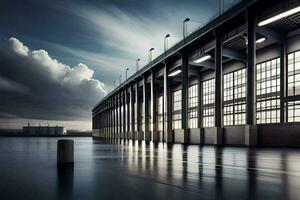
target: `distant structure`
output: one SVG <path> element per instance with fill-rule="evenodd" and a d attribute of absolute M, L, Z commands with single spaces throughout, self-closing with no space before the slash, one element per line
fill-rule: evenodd
<path fill-rule="evenodd" d="M 28 135 L 46 136 L 53 135 L 53 136 L 60 135 L 66 135 L 66 128 L 65 128 L 61 126 L 30 126 L 30 124 L 27 125 L 29 126 L 24 126 L 23 129 L 23 134 Z"/>

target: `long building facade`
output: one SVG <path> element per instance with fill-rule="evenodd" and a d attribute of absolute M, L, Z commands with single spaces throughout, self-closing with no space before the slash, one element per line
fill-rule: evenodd
<path fill-rule="evenodd" d="M 283 146 L 300 146 L 300 5 L 298 0 L 275 0 L 271 2 L 262 0 L 243 0 L 204 26 L 186 37 L 181 41 L 134 74 L 100 101 L 93 109 L 93 136 L 97 138 L 114 138 L 173 143 L 194 144 L 239 145 L 253 146 L 260 145 Z"/>

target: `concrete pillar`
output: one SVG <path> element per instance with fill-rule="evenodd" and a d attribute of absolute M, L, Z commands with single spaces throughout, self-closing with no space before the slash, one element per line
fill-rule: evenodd
<path fill-rule="evenodd" d="M 247 34 L 248 38 L 247 55 L 247 80 L 246 103 L 246 113 L 245 140 L 245 144 L 251 146 L 256 145 L 257 143 L 257 138 L 256 115 L 256 22 L 255 11 L 250 8 L 250 9 L 247 10 Z"/>
<path fill-rule="evenodd" d="M 144 76 L 143 81 L 143 99 L 144 103 L 143 105 L 144 121 L 144 137 L 145 141 L 150 141 L 151 139 L 151 132 L 149 131 L 150 123 L 149 125 L 150 121 L 148 106 L 149 98 L 147 88 L 147 78 L 148 77 Z"/>
<path fill-rule="evenodd" d="M 222 67 L 223 47 L 223 37 L 221 33 L 217 30 L 215 35 L 216 37 L 215 58 L 215 114 L 214 112 L 215 118 L 215 144 L 220 146 L 223 142 L 223 131 L 222 127 L 223 123 L 223 71 Z"/>
<path fill-rule="evenodd" d="M 182 81 L 182 86 L 181 91 L 182 95 L 181 108 L 181 123 L 182 133 L 180 133 L 181 135 L 181 143 L 187 144 L 189 143 L 188 126 L 188 99 L 189 85 L 188 80 L 189 66 L 189 62 L 188 55 L 186 52 L 182 57 L 182 77 L 181 75 Z"/>
<path fill-rule="evenodd" d="M 152 70 L 151 74 L 150 85 L 151 106 L 150 104 L 151 111 L 150 109 L 151 115 L 151 124 L 150 122 L 152 134 L 151 135 L 151 140 L 155 142 L 157 142 L 159 138 L 158 135 L 156 121 L 156 117 L 157 110 L 156 112 L 157 107 L 156 103 L 157 99 L 155 90 L 154 77 L 154 73 Z"/>
<path fill-rule="evenodd" d="M 281 44 L 280 63 L 280 123 L 286 123 L 287 121 L 287 107 L 285 101 L 285 97 L 287 97 L 287 57 L 286 42 L 284 42 Z"/>

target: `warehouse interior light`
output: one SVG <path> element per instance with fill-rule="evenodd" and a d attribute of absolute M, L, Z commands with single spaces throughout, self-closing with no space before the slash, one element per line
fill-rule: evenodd
<path fill-rule="evenodd" d="M 193 62 L 195 63 L 200 63 L 205 61 L 211 58 L 211 55 L 205 55 L 203 56 L 198 59 Z"/>
<path fill-rule="evenodd" d="M 266 39 L 267 38 L 263 37 L 261 38 L 257 40 L 256 39 L 256 43 L 261 43 L 265 41 Z"/>
<path fill-rule="evenodd" d="M 263 37 L 257 40 L 256 41 L 257 44 L 264 42 L 266 39 L 267 38 Z M 246 44 L 247 46 L 248 44 L 248 40 L 245 36 Z"/>
<path fill-rule="evenodd" d="M 279 14 L 269 18 L 258 23 L 258 26 L 263 26 L 271 23 L 283 18 L 287 17 L 296 13 L 300 12 L 300 6 L 297 7 L 292 9 L 291 9 Z"/>
<path fill-rule="evenodd" d="M 181 70 L 179 69 L 177 70 L 176 70 L 172 72 L 167 76 L 172 77 L 173 77 L 181 73 Z"/>

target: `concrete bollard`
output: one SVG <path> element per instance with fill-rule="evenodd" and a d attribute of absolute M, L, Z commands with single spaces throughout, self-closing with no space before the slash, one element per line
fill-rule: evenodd
<path fill-rule="evenodd" d="M 72 140 L 64 139 L 57 141 L 57 163 L 58 165 L 65 164 L 74 164 L 74 141 Z"/>

